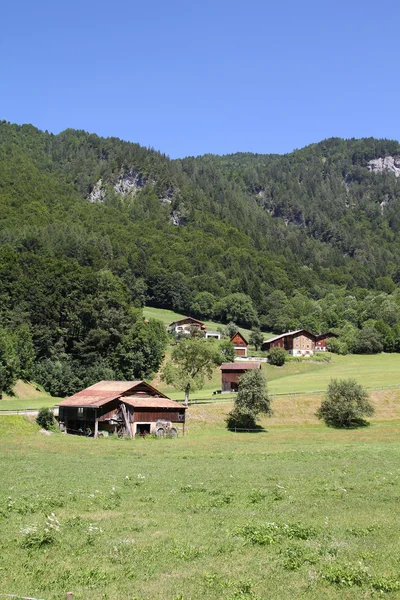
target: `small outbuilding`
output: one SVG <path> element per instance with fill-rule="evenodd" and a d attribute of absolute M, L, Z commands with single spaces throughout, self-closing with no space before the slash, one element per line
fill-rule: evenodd
<path fill-rule="evenodd" d="M 238 332 L 231 338 L 231 342 L 233 343 L 236 356 L 245 357 L 247 357 L 247 352 L 248 342 L 240 332 Z"/>
<path fill-rule="evenodd" d="M 126 434 L 132 437 L 156 432 L 157 428 L 161 428 L 162 423 L 181 424 L 184 434 L 185 413 L 186 407 L 170 399 L 165 395 L 144 381 L 101 381 L 75 394 L 59 403 L 59 422 L 64 424 L 64 429 L 69 433 L 92 435 L 96 437 L 112 433 L 121 434 Z M 174 425 L 174 430 L 177 434 L 178 427 Z"/>
<path fill-rule="evenodd" d="M 261 369 L 261 365 L 258 361 L 250 362 L 246 362 L 242 362 L 226 363 L 221 364 L 222 388 L 222 392 L 237 392 L 238 390 L 240 377 L 250 370 L 255 369 Z"/>

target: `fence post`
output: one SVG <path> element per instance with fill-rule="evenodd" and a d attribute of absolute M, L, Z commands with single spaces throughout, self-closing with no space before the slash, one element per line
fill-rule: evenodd
<path fill-rule="evenodd" d="M 66 600 L 71 600 L 73 599 L 73 595 L 72 592 L 67 592 L 66 596 Z"/>

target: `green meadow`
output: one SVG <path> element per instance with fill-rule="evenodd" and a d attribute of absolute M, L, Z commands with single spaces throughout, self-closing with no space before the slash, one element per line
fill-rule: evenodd
<path fill-rule="evenodd" d="M 374 401 L 378 407 L 377 418 L 364 430 L 336 431 L 312 422 L 316 399 L 306 400 L 306 414 L 302 418 L 286 398 L 274 401 L 275 416 L 263 422 L 266 431 L 255 434 L 234 434 L 223 429 L 228 404 L 194 406 L 188 409 L 188 435 L 177 439 L 96 440 L 58 434 L 47 436 L 39 434 L 36 426 L 23 417 L 0 417 L 0 593 L 55 600 L 72 590 L 74 600 L 155 600 L 312 599 L 399 598 L 400 592 L 398 509 L 400 494 L 400 400 L 396 392 L 379 392 Z M 297 424 L 290 424 L 286 416 L 297 413 Z M 390 416 L 383 410 L 390 400 Z"/>
<path fill-rule="evenodd" d="M 263 363 L 262 367 L 266 373 L 268 384 L 268 389 L 271 394 L 295 394 L 303 395 L 309 392 L 317 392 L 326 389 L 332 378 L 353 378 L 369 388 L 380 388 L 400 385 L 400 354 L 382 354 L 375 355 L 351 355 L 345 356 L 331 355 L 331 362 L 316 362 L 311 359 L 299 362 L 295 361 L 289 361 L 282 367 L 276 367 Z M 22 410 L 26 408 L 38 408 L 42 406 L 54 406 L 59 399 L 53 398 L 41 390 L 37 390 L 34 385 L 19 383 L 15 389 L 16 396 L 6 398 L 0 401 L 0 410 Z M 221 374 L 220 369 L 216 368 L 211 379 L 205 381 L 205 387 L 190 394 L 192 399 L 219 400 L 218 396 L 213 395 L 214 391 L 221 389 Z M 182 392 L 164 384 L 158 374 L 151 383 L 175 400 L 184 400 Z M 226 400 L 234 396 L 224 394 L 222 398 Z M 167 352 L 167 358 L 170 354 L 170 348 Z"/>
<path fill-rule="evenodd" d="M 332 378 L 353 378 L 367 387 L 376 387 L 400 385 L 400 354 L 387 354 L 383 353 L 376 355 L 349 355 L 345 356 L 331 355 L 332 359 L 330 363 L 315 362 L 310 359 L 299 362 L 288 362 L 282 367 L 274 367 L 270 365 L 264 365 L 271 393 L 286 393 L 325 390 Z"/>

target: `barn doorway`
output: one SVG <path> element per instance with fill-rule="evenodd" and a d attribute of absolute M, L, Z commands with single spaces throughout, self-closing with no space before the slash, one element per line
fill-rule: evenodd
<path fill-rule="evenodd" d="M 238 383 L 236 382 L 231 382 L 231 391 L 233 392 L 237 392 L 238 390 Z"/>
<path fill-rule="evenodd" d="M 150 427 L 151 427 L 150 423 L 140 423 L 142 424 L 137 424 L 136 429 L 136 435 L 144 436 L 150 434 Z"/>

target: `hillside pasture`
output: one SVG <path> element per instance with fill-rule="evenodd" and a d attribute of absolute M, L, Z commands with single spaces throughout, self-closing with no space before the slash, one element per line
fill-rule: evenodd
<path fill-rule="evenodd" d="M 374 421 L 370 428 L 342 432 L 314 424 L 304 425 L 278 424 L 269 418 L 267 432 L 255 434 L 234 434 L 220 427 L 227 405 L 193 406 L 189 411 L 189 436 L 176 439 L 97 440 L 56 434 L 49 437 L 38 434 L 37 427 L 20 417 L 1 417 L 0 430 L 0 465 L 2 476 L 0 491 L 0 592 L 56 600 L 73 590 L 75 600 L 119 599 L 144 600 L 212 600 L 321 599 L 398 598 L 400 587 L 398 561 L 400 542 L 397 532 L 397 511 L 400 494 L 400 421 Z"/>
<path fill-rule="evenodd" d="M 4 395 L 0 402 L 0 412 L 10 410 L 15 411 L 28 409 L 28 408 L 37 410 L 42 407 L 53 407 L 60 399 L 52 396 L 45 391 L 42 387 L 35 383 L 31 382 L 26 382 L 19 380 L 14 387 L 12 396 Z"/>
<path fill-rule="evenodd" d="M 332 359 L 330 363 L 315 362 L 311 359 L 300 362 L 287 362 L 283 367 L 279 367 L 263 364 L 269 384 L 270 393 L 284 393 L 326 390 L 330 380 L 334 378 L 344 379 L 353 378 L 366 387 L 376 387 L 400 385 L 400 354 L 395 353 L 391 354 L 382 353 L 375 355 L 349 355 L 345 356 L 331 355 Z"/>

